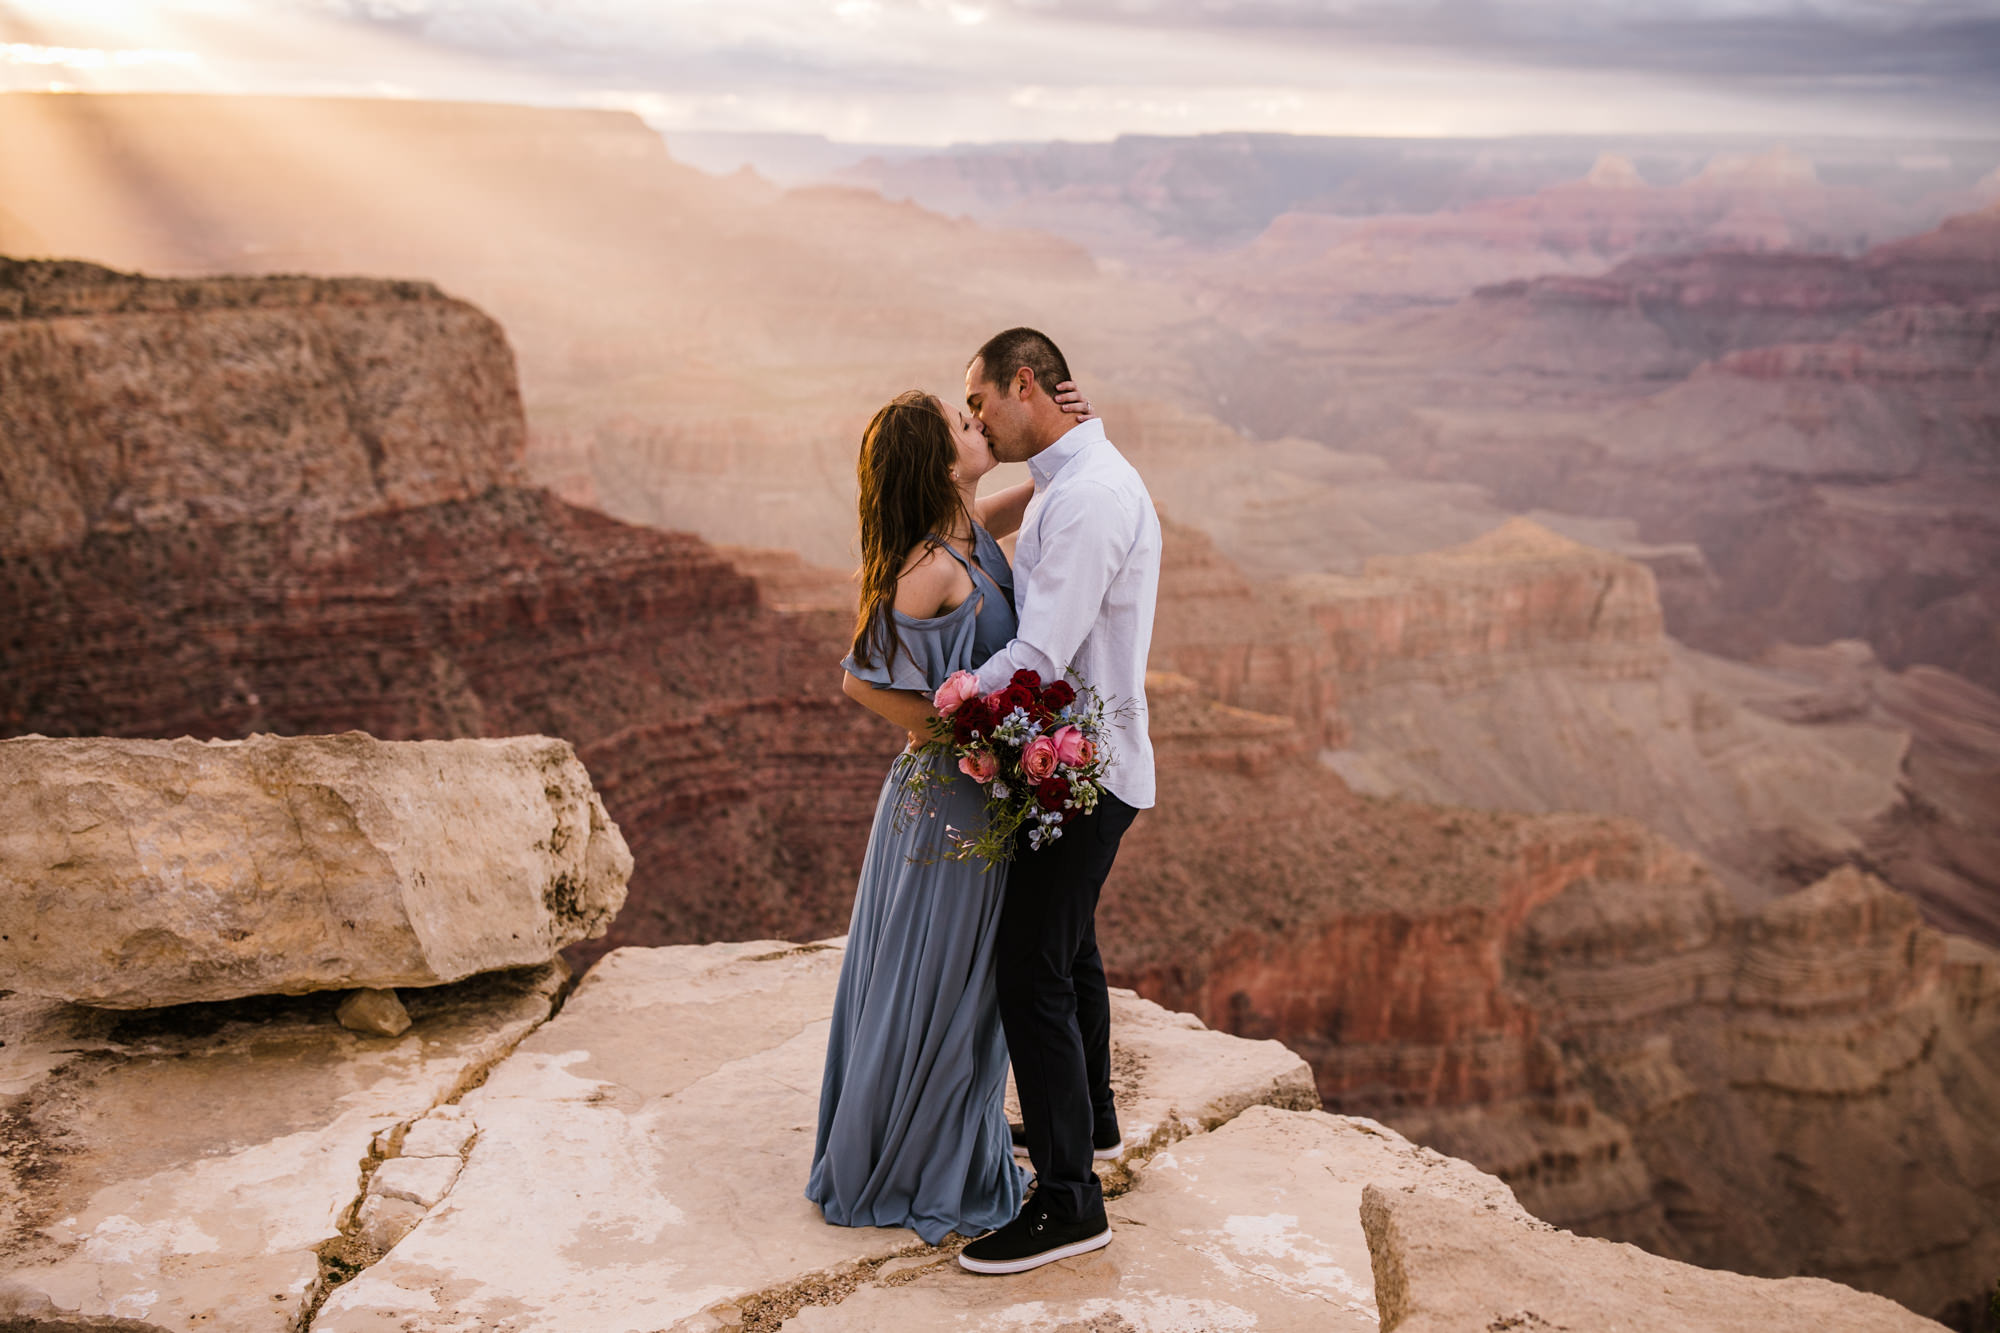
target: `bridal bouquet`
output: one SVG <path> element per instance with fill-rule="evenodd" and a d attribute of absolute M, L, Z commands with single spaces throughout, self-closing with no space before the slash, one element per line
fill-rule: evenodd
<path fill-rule="evenodd" d="M 1103 699 L 1086 686 L 1081 691 L 1062 679 L 1044 685 L 1036 672 L 1022 670 L 1003 688 L 982 696 L 973 673 L 961 670 L 945 680 L 933 698 L 941 716 L 932 722 L 934 739 L 919 750 L 955 759 L 957 770 L 985 788 L 987 824 L 978 834 L 950 828 L 948 860 L 982 859 L 989 868 L 1011 858 L 1018 833 L 1025 825 L 1029 846 L 1036 850 L 1060 838 L 1065 823 L 1096 808 L 1109 755 L 1102 740 L 1108 715 Z M 938 766 L 920 766 L 907 783 L 913 790 L 941 783 Z"/>

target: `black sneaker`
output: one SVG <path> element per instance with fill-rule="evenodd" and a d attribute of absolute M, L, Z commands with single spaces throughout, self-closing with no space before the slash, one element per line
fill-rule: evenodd
<path fill-rule="evenodd" d="M 1049 1263 L 1103 1248 L 1111 1242 L 1112 1232 L 1100 1206 L 1092 1218 L 1069 1221 L 1055 1220 L 1031 1198 L 1019 1216 L 1002 1228 L 967 1245 L 959 1254 L 958 1264 L 969 1271 L 984 1274 L 1010 1274 L 1028 1271 Z"/>

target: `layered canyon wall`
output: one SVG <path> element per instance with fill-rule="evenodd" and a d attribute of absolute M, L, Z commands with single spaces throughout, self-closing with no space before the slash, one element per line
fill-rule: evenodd
<path fill-rule="evenodd" d="M 1999 942 L 1984 916 L 2000 882 L 1987 868 L 2000 844 L 2000 822 L 1979 790 L 1995 761 L 1985 730 L 1964 725 L 1992 708 L 1979 688 L 1938 671 L 1929 706 L 1873 707 L 1852 670 L 1822 684 L 1801 668 L 1750 667 L 1689 650 L 1665 635 L 1656 579 L 1647 567 L 1517 517 L 1467 543 L 1417 555 L 1371 558 L 1354 576 L 1306 575 L 1268 582 L 1249 579 L 1199 532 L 1173 525 L 1163 578 L 1154 659 L 1231 705 L 1294 717 L 1332 768 L 1356 791 L 1496 810 L 1626 815 L 1704 856 L 1746 905 L 1813 881 L 1843 862 L 1876 866 L 1923 903 L 1936 922 Z M 1883 697 L 1905 700 L 1910 688 L 1875 666 Z"/>
<path fill-rule="evenodd" d="M 1634 259 L 1602 275 L 1538 278 L 1488 289 L 1445 311 L 1294 331 L 1244 408 L 1264 433 L 1290 431 L 1383 455 L 1403 474 L 1482 486 L 1501 507 L 1631 519 L 1645 543 L 1693 543 L 1715 579 L 1709 599 L 1672 605 L 1671 632 L 1702 649 L 1753 659 L 1778 643 L 1865 639 L 1892 668 L 1931 664 L 1997 687 L 1993 571 L 1999 566 L 1995 369 L 2000 212 L 1989 209 L 1857 256 L 1727 253 Z M 1311 382 L 1306 365 L 1332 368 Z"/>
<path fill-rule="evenodd" d="M 1280 1038 L 1310 1059 L 1329 1108 L 1372 1115 L 1502 1175 L 1540 1217 L 1695 1262 L 1759 1273 L 1813 1272 L 1884 1293 L 1959 1328 L 1976 1329 L 2000 1253 L 1994 1125 L 2000 1122 L 2000 953 L 1923 926 L 1910 900 L 1854 868 L 1748 912 L 1698 860 L 1626 820 L 1459 811 L 1351 795 L 1280 732 L 1250 735 L 1242 717 L 1210 703 L 1206 727 L 1176 718 L 1169 700 L 1162 729 L 1236 733 L 1225 764 L 1167 772 L 1161 802 L 1179 805 L 1196 786 L 1221 821 L 1215 840 L 1141 820 L 1107 889 L 1100 930 L 1115 977 L 1237 1034 Z"/>
<path fill-rule="evenodd" d="M 513 358 L 499 327 L 479 311 L 424 284 L 312 278 L 190 281 L 169 285 L 71 263 L 27 263 L 0 258 L 0 479 L 0 553 L 72 547 L 92 532 L 223 524 L 278 516 L 303 525 L 469 498 L 496 486 L 520 484 L 524 435 Z"/>
<path fill-rule="evenodd" d="M 750 580 L 696 538 L 626 525 L 519 484 L 523 422 L 505 338 L 489 318 L 420 284 L 250 279 L 145 281 L 83 265 L 10 265 L 13 291 L 34 293 L 0 316 L 0 341 L 13 376 L 0 416 L 10 509 L 0 536 L 0 725 L 10 734 L 159 736 L 364 731 L 386 739 L 544 733 L 573 741 L 642 866 L 610 942 L 837 931 L 891 738 L 838 694 L 841 614 L 771 610 Z"/>

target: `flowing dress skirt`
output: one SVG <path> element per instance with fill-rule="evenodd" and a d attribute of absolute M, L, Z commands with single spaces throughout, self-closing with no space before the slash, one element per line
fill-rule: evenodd
<path fill-rule="evenodd" d="M 905 794 L 903 781 L 917 763 L 946 767 L 948 760 L 904 754 L 892 766 L 882 788 L 859 882 L 832 1018 L 808 1194 L 832 1224 L 912 1228 L 933 1245 L 950 1231 L 973 1237 L 1012 1221 L 1021 1206 L 1027 1174 L 1014 1161 L 1002 1103 L 1009 1060 L 997 1010 L 992 958 L 1007 870 L 941 859 L 947 825 L 974 831 L 983 825 L 983 791 L 954 770 L 949 785 L 920 802 Z"/>

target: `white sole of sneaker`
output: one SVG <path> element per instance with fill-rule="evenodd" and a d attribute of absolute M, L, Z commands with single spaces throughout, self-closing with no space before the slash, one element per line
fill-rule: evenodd
<path fill-rule="evenodd" d="M 1106 1247 L 1112 1239 L 1112 1231 L 1108 1226 L 1102 1233 L 1067 1245 L 1017 1259 L 1004 1261 L 985 1261 L 968 1258 L 962 1251 L 957 1259 L 962 1268 L 975 1273 L 993 1275 L 1001 1275 L 1025 1272 L 1051 1263 Z"/>

